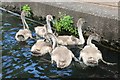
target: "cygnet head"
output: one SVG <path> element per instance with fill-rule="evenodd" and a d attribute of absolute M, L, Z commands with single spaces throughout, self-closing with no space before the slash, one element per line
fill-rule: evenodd
<path fill-rule="evenodd" d="M 78 26 L 86 22 L 84 18 L 80 18 L 77 22 L 77 26 Z"/>
<path fill-rule="evenodd" d="M 92 37 L 93 39 L 94 40 L 98 42 L 99 42 L 101 37 L 99 37 L 101 36 L 96 33 L 94 33 L 89 36 Z"/>
<path fill-rule="evenodd" d="M 52 15 L 47 15 L 46 18 L 46 20 L 50 22 L 51 21 L 53 21 L 53 19 Z"/>
<path fill-rule="evenodd" d="M 24 17 L 29 15 L 29 12 L 24 10 L 21 12 L 21 16 Z"/>

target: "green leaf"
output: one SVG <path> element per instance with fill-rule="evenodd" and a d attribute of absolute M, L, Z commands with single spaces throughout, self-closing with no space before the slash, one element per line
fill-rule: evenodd
<path fill-rule="evenodd" d="M 77 35 L 75 34 L 77 34 L 77 30 L 74 26 L 73 28 L 73 17 L 69 16 L 71 15 L 62 14 L 60 11 L 59 13 L 59 19 L 56 20 L 54 25 L 53 25 L 56 29 L 57 31 L 61 32 L 62 30 L 67 31 L 71 34 Z"/>
<path fill-rule="evenodd" d="M 31 9 L 29 5 L 27 3 L 26 5 L 22 6 L 22 10 L 29 12 L 31 11 Z"/>

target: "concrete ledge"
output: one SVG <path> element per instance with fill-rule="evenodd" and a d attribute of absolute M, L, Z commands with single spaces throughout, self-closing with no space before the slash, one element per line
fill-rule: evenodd
<path fill-rule="evenodd" d="M 100 4 L 96 3 L 97 4 L 93 3 L 86 3 L 82 2 L 84 3 L 78 2 L 43 2 L 43 4 L 47 4 L 53 6 L 61 8 L 75 11 L 89 14 L 96 16 L 105 17 L 112 19 L 118 19 L 118 7 L 110 6 L 109 7 L 107 3 L 106 5 L 101 3 L 102 4 L 98 3 Z"/>
<path fill-rule="evenodd" d="M 58 12 L 60 12 L 68 14 L 74 17 L 74 22 L 76 23 L 77 20 L 81 17 L 86 18 L 84 19 L 88 22 L 87 23 L 83 28 L 84 29 L 89 26 L 89 27 L 94 28 L 97 32 L 99 34 L 103 36 L 103 38 L 110 40 L 118 40 L 120 37 L 120 27 L 118 25 L 118 6 L 108 6 L 102 5 L 102 7 L 100 3 L 100 5 L 92 3 L 88 3 L 74 2 L 45 2 L 30 2 L 26 3 L 28 2 L 21 3 L 23 2 L 16 3 L 18 2 L 12 2 L 10 3 L 3 3 L 3 5 L 14 5 L 18 7 L 20 7 L 25 4 L 29 4 L 31 7 L 34 14 L 38 16 L 46 16 L 47 14 L 51 14 L 57 16 L 58 14 Z"/>

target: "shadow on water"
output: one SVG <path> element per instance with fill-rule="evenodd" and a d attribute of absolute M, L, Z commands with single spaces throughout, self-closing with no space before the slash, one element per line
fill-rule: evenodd
<path fill-rule="evenodd" d="M 118 65 L 114 66 L 109 66 L 102 63 L 97 67 L 91 68 L 82 69 L 78 63 L 73 61 L 71 65 L 68 67 L 64 69 L 57 69 L 55 65 L 54 64 L 52 65 L 49 60 L 50 60 L 50 55 L 46 55 L 42 57 L 33 57 L 31 54 L 30 50 L 31 46 L 35 43 L 35 41 L 30 39 L 25 43 L 18 43 L 15 39 L 14 37 L 17 31 L 21 28 L 22 28 L 21 20 L 17 17 L 14 16 L 7 13 L 3 13 L 2 11 L 2 19 L 2 26 L 0 27 L 1 33 L 0 31 L 0 35 L 2 35 L 2 39 L 0 42 L 1 47 L 2 45 L 2 50 L 0 50 L 2 53 L 2 77 L 5 78 L 34 78 L 32 77 L 41 78 L 45 78 L 47 79 L 52 78 L 56 78 L 60 79 L 65 78 L 117 78 L 118 76 Z M 103 56 L 104 60 L 105 60 L 109 62 L 114 62 L 118 63 L 118 52 L 112 51 L 103 47 L 99 46 L 99 44 L 96 44 L 103 54 L 104 58 Z M 33 30 L 34 30 L 33 28 L 37 25 L 33 23 L 29 23 L 30 29 Z M 78 56 L 77 54 L 79 50 L 75 49 L 71 51 L 73 51 Z M 34 31 L 32 31 L 33 33 L 33 37 L 34 35 Z M 43 59 L 47 59 L 49 61 L 47 61 Z"/>

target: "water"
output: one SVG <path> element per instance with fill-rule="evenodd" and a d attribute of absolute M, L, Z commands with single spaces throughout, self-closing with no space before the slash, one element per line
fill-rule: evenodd
<path fill-rule="evenodd" d="M 21 20 L 19 18 L 4 12 L 3 14 L 3 11 L 1 15 L 0 13 L 0 16 L 2 16 L 2 24 L 0 27 L 0 31 L 1 29 L 0 35 L 2 35 L 2 39 L 0 39 L 0 46 L 2 46 L 2 50 L 0 50 L 1 53 L 2 51 L 2 76 L 0 73 L 0 75 L 3 78 L 43 78 L 47 79 L 54 78 L 60 79 L 65 78 L 118 78 L 118 65 L 114 66 L 109 66 L 102 63 L 97 67 L 91 68 L 82 69 L 78 63 L 73 61 L 70 66 L 64 69 L 57 69 L 55 65 L 50 63 L 50 56 L 49 54 L 42 57 L 35 57 L 30 54 L 32 54 L 30 51 L 31 46 L 35 43 L 35 41 L 30 39 L 25 43 L 18 43 L 15 39 L 14 37 L 17 31 L 22 28 Z M 116 63 L 120 62 L 120 60 L 118 60 L 119 52 L 112 51 L 106 48 L 101 46 L 98 44 L 96 44 L 103 54 L 105 60 L 111 62 L 116 62 Z M 30 29 L 33 30 L 36 25 L 35 23 L 31 23 L 29 22 Z M 77 52 L 80 50 L 76 49 L 71 50 L 74 51 L 75 55 L 78 56 Z M 33 37 L 34 35 L 34 31 L 32 31 L 33 33 Z M 48 60 L 45 60 L 46 59 Z"/>

